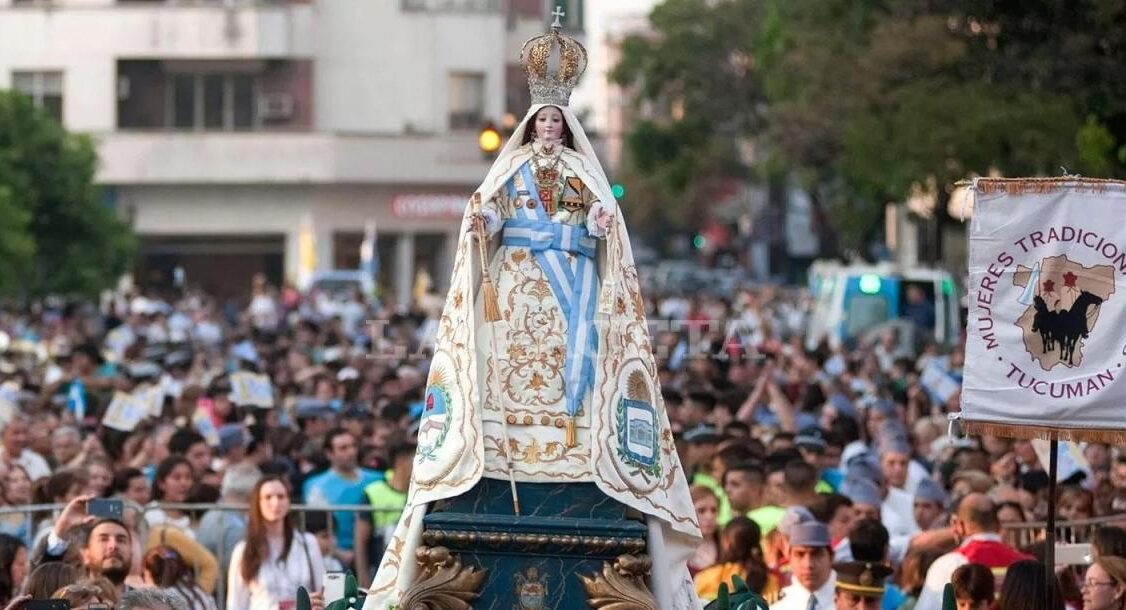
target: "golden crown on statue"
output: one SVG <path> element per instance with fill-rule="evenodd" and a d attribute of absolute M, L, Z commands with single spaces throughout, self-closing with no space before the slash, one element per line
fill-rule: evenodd
<path fill-rule="evenodd" d="M 573 38 L 562 33 L 561 19 L 565 14 L 559 6 L 552 14 L 555 18 L 549 33 L 526 40 L 521 51 L 521 59 L 528 77 L 532 104 L 550 104 L 564 106 L 568 105 L 570 94 L 587 68 L 587 50 Z"/>

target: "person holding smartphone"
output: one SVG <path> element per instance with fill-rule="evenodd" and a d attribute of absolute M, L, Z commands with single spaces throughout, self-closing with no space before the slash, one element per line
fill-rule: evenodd
<path fill-rule="evenodd" d="M 100 518 L 88 513 L 87 506 L 92 497 L 87 495 L 76 498 L 67 504 L 48 536 L 44 552 L 44 561 L 61 561 L 72 543 L 72 538 L 78 528 L 88 528 L 85 544 L 81 551 L 83 567 L 89 577 L 103 576 L 115 586 L 119 594 L 125 591 L 125 580 L 129 573 L 133 556 L 132 533 L 119 518 Z"/>
<path fill-rule="evenodd" d="M 236 545 L 230 560 L 226 608 L 245 610 L 295 610 L 297 589 L 303 586 L 310 592 L 313 610 L 324 610 L 323 586 L 324 562 L 316 537 L 297 529 L 295 515 L 290 512 L 291 497 L 289 485 L 283 476 L 271 475 L 261 479 L 251 492 L 249 503 L 249 516 L 245 539 Z"/>

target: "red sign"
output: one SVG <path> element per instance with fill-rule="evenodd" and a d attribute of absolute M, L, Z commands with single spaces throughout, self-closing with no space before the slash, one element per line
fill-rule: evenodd
<path fill-rule="evenodd" d="M 408 194 L 396 196 L 392 202 L 392 212 L 395 217 L 415 219 L 450 219 L 461 218 L 467 205 L 467 198 L 459 195 L 435 194 Z"/>

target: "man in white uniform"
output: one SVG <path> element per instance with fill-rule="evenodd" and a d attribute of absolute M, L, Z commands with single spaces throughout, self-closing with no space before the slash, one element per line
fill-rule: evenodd
<path fill-rule="evenodd" d="M 834 601 L 836 578 L 832 568 L 833 555 L 829 531 L 824 524 L 814 521 L 808 521 L 793 525 L 790 529 L 790 541 L 789 564 L 792 570 L 793 583 L 782 590 L 779 601 L 771 606 L 772 610 L 836 610 Z"/>

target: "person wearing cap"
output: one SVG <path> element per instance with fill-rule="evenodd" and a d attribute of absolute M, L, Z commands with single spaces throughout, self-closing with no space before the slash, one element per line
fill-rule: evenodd
<path fill-rule="evenodd" d="M 243 424 L 226 424 L 219 428 L 218 434 L 217 456 L 221 462 L 222 467 L 217 469 L 221 472 L 246 460 L 248 448 L 253 440 L 249 432 Z"/>
<path fill-rule="evenodd" d="M 882 500 L 879 487 L 872 480 L 856 477 L 849 477 L 842 486 L 842 494 L 846 496 L 852 500 L 854 510 L 858 519 L 869 519 L 880 520 Z"/>
<path fill-rule="evenodd" d="M 959 547 L 934 561 L 927 572 L 923 587 L 914 610 L 941 610 L 945 584 L 950 582 L 954 571 L 959 567 L 968 563 L 978 563 L 989 567 L 1001 581 L 1007 568 L 1014 562 L 1031 558 L 1004 543 L 1000 534 L 1001 525 L 997 518 L 995 504 L 986 494 L 972 493 L 963 498 L 951 520 L 951 527 L 960 543 Z"/>
<path fill-rule="evenodd" d="M 771 606 L 771 610 L 830 610 L 834 608 L 835 586 L 836 579 L 832 567 L 833 555 L 829 531 L 825 525 L 816 521 L 803 521 L 787 528 L 789 533 L 789 550 L 788 561 L 792 574 L 792 583 L 783 589 L 779 600 Z"/>
<path fill-rule="evenodd" d="M 351 433 L 357 438 L 368 438 L 368 421 L 372 419 L 372 414 L 361 404 L 354 403 L 345 407 L 341 413 L 341 420 L 340 425 Z"/>
<path fill-rule="evenodd" d="M 881 427 L 882 435 L 878 444 L 880 470 L 884 481 L 882 514 L 893 536 L 913 535 L 919 529 L 913 517 L 914 492 L 917 482 L 910 486 L 908 481 L 911 459 L 911 448 L 905 431 L 896 423 L 887 422 Z"/>
<path fill-rule="evenodd" d="M 710 488 L 719 495 L 724 493 L 722 483 L 714 478 L 708 470 L 711 465 L 717 444 L 721 439 L 715 427 L 707 424 L 699 424 L 684 431 L 681 439 L 686 447 L 683 457 L 683 465 L 686 471 L 691 473 L 690 483 L 694 485 L 703 485 Z"/>
<path fill-rule="evenodd" d="M 336 413 L 328 402 L 311 397 L 304 397 L 297 400 L 295 411 L 296 418 L 301 432 L 309 439 L 318 441 L 324 438 L 325 434 L 331 429 L 335 420 Z"/>
<path fill-rule="evenodd" d="M 893 570 L 883 563 L 862 561 L 837 562 L 832 566 L 836 573 L 836 580 L 834 600 L 837 610 L 878 610 L 881 606 L 885 593 L 885 582 Z"/>
<path fill-rule="evenodd" d="M 925 531 L 942 526 L 941 520 L 945 513 L 945 509 L 948 499 L 948 495 L 937 482 L 932 479 L 928 478 L 922 480 L 916 489 L 914 501 L 914 515 L 916 522 L 920 529 Z"/>
<path fill-rule="evenodd" d="M 818 470 L 820 478 L 816 483 L 816 493 L 831 493 L 836 489 L 828 480 L 826 476 L 831 468 L 825 464 L 826 442 L 819 428 L 812 426 L 803 429 L 794 438 L 794 444 L 804 460 Z"/>

